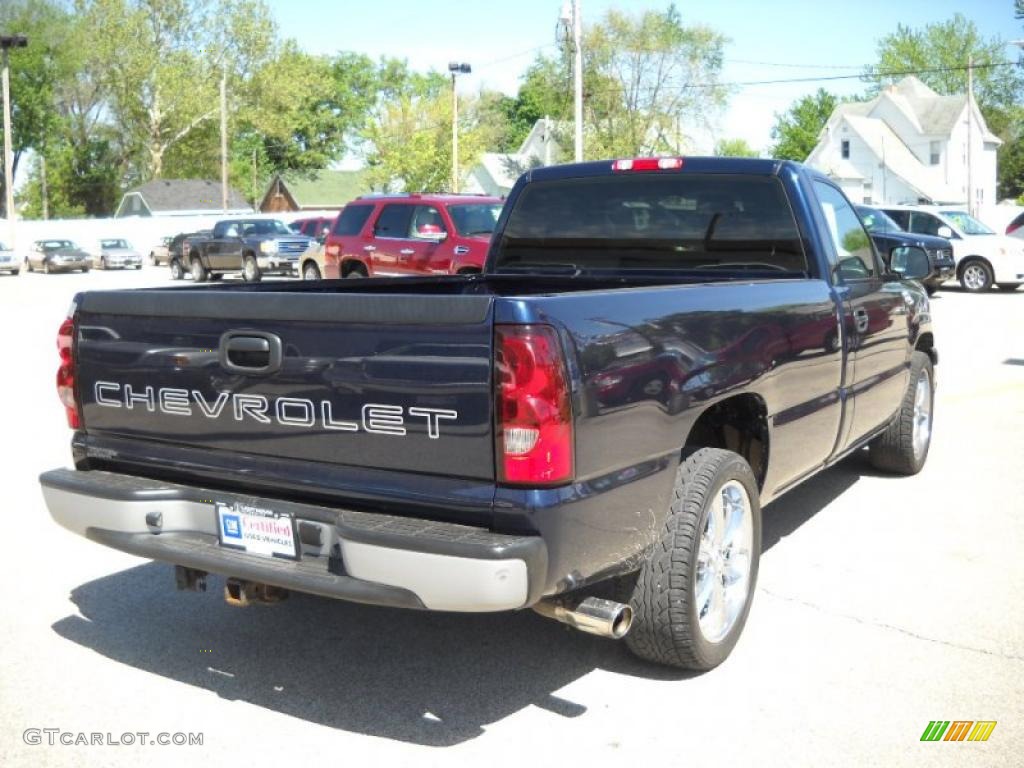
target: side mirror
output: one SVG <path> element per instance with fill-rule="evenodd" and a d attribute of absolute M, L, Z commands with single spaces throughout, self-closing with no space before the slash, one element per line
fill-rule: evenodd
<path fill-rule="evenodd" d="M 318 244 L 323 245 L 326 241 L 328 235 L 328 231 L 326 230 L 321 231 L 319 235 L 317 236 L 316 240 Z"/>
<path fill-rule="evenodd" d="M 931 271 L 931 265 L 927 254 L 924 249 L 914 246 L 905 246 L 892 249 L 890 253 L 890 269 L 902 279 L 912 279 L 919 280 L 928 276 Z"/>
<path fill-rule="evenodd" d="M 944 225 L 937 228 L 937 236 L 949 239 L 954 236 L 953 230 L 948 226 Z"/>

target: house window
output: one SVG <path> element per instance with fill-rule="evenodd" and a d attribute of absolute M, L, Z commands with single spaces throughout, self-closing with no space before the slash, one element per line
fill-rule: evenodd
<path fill-rule="evenodd" d="M 841 143 L 841 155 L 843 159 L 849 159 L 850 155 L 850 141 L 845 139 Z"/>
<path fill-rule="evenodd" d="M 930 141 L 930 165 L 938 165 L 940 161 L 941 146 L 939 141 Z"/>

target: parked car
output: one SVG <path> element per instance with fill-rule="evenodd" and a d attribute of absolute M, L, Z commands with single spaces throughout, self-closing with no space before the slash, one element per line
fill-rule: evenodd
<path fill-rule="evenodd" d="M 27 271 L 32 272 L 39 269 L 48 274 L 54 272 L 64 272 L 76 270 L 88 272 L 91 266 L 91 256 L 71 240 L 62 239 L 36 240 L 25 258 L 24 263 Z"/>
<path fill-rule="evenodd" d="M 363 196 L 348 204 L 336 219 L 326 240 L 325 257 L 325 276 L 331 278 L 480 273 L 491 237 L 503 205 L 501 198 L 469 195 L 415 195 Z"/>
<path fill-rule="evenodd" d="M 1006 227 L 1005 234 L 1024 239 L 1024 211 L 1015 217 Z"/>
<path fill-rule="evenodd" d="M 20 271 L 21 262 L 17 257 L 12 249 L 8 248 L 3 242 L 0 242 L 0 272 L 6 272 L 13 275 L 18 275 Z"/>
<path fill-rule="evenodd" d="M 957 277 L 965 290 L 972 292 L 988 291 L 995 283 L 1004 290 L 1015 290 L 1024 280 L 1024 243 L 1019 239 L 997 234 L 963 210 L 953 207 L 917 206 L 883 206 L 882 210 L 892 218 L 904 229 L 910 232 L 947 238 L 953 246 Z"/>
<path fill-rule="evenodd" d="M 169 263 L 169 246 L 173 238 L 169 236 L 161 238 L 159 243 L 155 244 L 151 249 L 149 256 L 149 263 L 153 266 L 160 266 Z"/>
<path fill-rule="evenodd" d="M 889 254 L 893 248 L 901 246 L 914 246 L 921 247 L 928 253 L 931 265 L 931 273 L 922 281 L 929 295 L 934 294 L 942 283 L 954 277 L 956 271 L 952 245 L 948 239 L 939 237 L 906 232 L 890 217 L 879 209 L 864 205 L 856 205 L 856 210 L 881 255 Z"/>
<path fill-rule="evenodd" d="M 764 159 L 648 158 L 537 168 L 516 182 L 480 277 L 341 282 L 327 290 L 318 284 L 224 285 L 201 291 L 108 291 L 79 293 L 58 332 L 58 394 L 71 428 L 74 469 L 54 469 L 39 478 L 47 506 L 56 523 L 98 544 L 174 565 L 178 588 L 205 590 L 209 573 L 222 573 L 228 602 L 274 601 L 287 589 L 365 603 L 433 611 L 490 612 L 527 609 L 626 644 L 649 662 L 706 671 L 726 659 L 739 639 L 757 589 L 762 507 L 803 481 L 864 447 L 875 469 L 907 476 L 923 469 L 931 443 L 936 351 L 928 297 L 917 280 L 929 274 L 928 254 L 916 247 L 897 247 L 882 264 L 853 208 L 833 180 L 799 164 Z"/>
<path fill-rule="evenodd" d="M 302 235 L 296 235 L 281 221 L 273 219 L 227 219 L 216 223 L 210 236 L 190 238 L 189 263 L 194 282 L 202 282 L 209 278 L 216 279 L 227 273 L 241 273 L 245 282 L 259 282 L 264 274 L 283 275 L 298 275 L 300 257 L 317 241 Z"/>
<path fill-rule="evenodd" d="M 172 279 L 177 280 L 183 279 L 190 271 L 191 239 L 210 237 L 212 230 L 201 230 L 196 232 L 180 233 L 172 238 L 168 247 L 168 263 Z"/>
<path fill-rule="evenodd" d="M 304 280 L 316 280 L 323 279 L 325 272 L 325 244 L 322 240 L 318 240 L 311 243 L 308 249 L 300 258 L 299 273 Z"/>
<path fill-rule="evenodd" d="M 92 266 L 102 269 L 123 268 L 142 269 L 142 255 L 130 245 L 125 239 L 117 238 L 108 239 L 101 239 L 98 243 L 97 252 L 92 253 Z"/>
<path fill-rule="evenodd" d="M 328 232 L 336 217 L 315 217 L 313 218 L 299 219 L 292 222 L 289 226 L 294 232 L 318 240 Z"/>

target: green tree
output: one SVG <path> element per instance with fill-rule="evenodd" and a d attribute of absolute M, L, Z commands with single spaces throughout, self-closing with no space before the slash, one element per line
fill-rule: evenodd
<path fill-rule="evenodd" d="M 253 73 L 272 56 L 276 27 L 263 0 L 77 0 L 78 12 L 94 32 L 94 46 L 89 54 L 99 70 L 106 98 L 105 105 L 128 161 L 127 181 L 139 181 L 163 175 L 165 155 L 217 115 L 219 79 L 224 76 L 235 103 L 246 103 Z"/>
<path fill-rule="evenodd" d="M 735 139 L 721 139 L 715 144 L 714 155 L 724 157 L 758 157 L 759 153 L 748 144 L 744 139 L 737 138 Z"/>
<path fill-rule="evenodd" d="M 775 115 L 775 122 L 771 130 L 771 138 L 776 142 L 771 148 L 771 157 L 778 159 L 787 159 L 803 162 L 816 145 L 821 131 L 838 103 L 838 98 L 820 87 L 815 94 L 802 97 L 798 100 L 784 113 Z"/>
<path fill-rule="evenodd" d="M 0 31 L 4 34 L 20 34 L 28 36 L 30 43 L 26 48 L 13 48 L 9 54 L 11 78 L 13 174 L 15 178 L 25 153 L 43 148 L 56 134 L 58 126 L 58 116 L 53 108 L 55 90 L 67 70 L 65 53 L 71 18 L 55 0 L 5 0 L 0 5 Z M 5 215 L 6 183 L 0 163 L 0 209 Z M 0 137 L 4 136 L 0 125 Z"/>
<path fill-rule="evenodd" d="M 633 15 L 610 9 L 596 24 L 587 28 L 584 35 L 585 155 L 590 158 L 680 152 L 684 128 L 707 127 L 725 103 L 729 91 L 719 84 L 726 37 L 700 24 L 684 24 L 674 4 L 663 12 L 651 11 Z"/>
<path fill-rule="evenodd" d="M 377 67 L 377 96 L 358 138 L 366 159 L 369 183 L 375 188 L 392 191 L 398 189 L 411 192 L 435 192 L 451 190 L 451 83 L 445 75 L 434 71 L 425 74 L 412 72 L 405 61 L 382 58 Z M 491 132 L 480 123 L 479 97 L 459 96 L 459 160 L 461 169 L 469 169 L 484 149 Z"/>

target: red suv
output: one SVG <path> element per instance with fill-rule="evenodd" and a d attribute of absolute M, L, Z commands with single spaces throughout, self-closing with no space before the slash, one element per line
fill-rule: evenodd
<path fill-rule="evenodd" d="M 480 273 L 486 256 L 490 239 L 503 205 L 501 198 L 472 195 L 413 195 L 363 196 L 349 203 L 337 218 L 327 237 L 325 252 L 325 278 Z"/>

